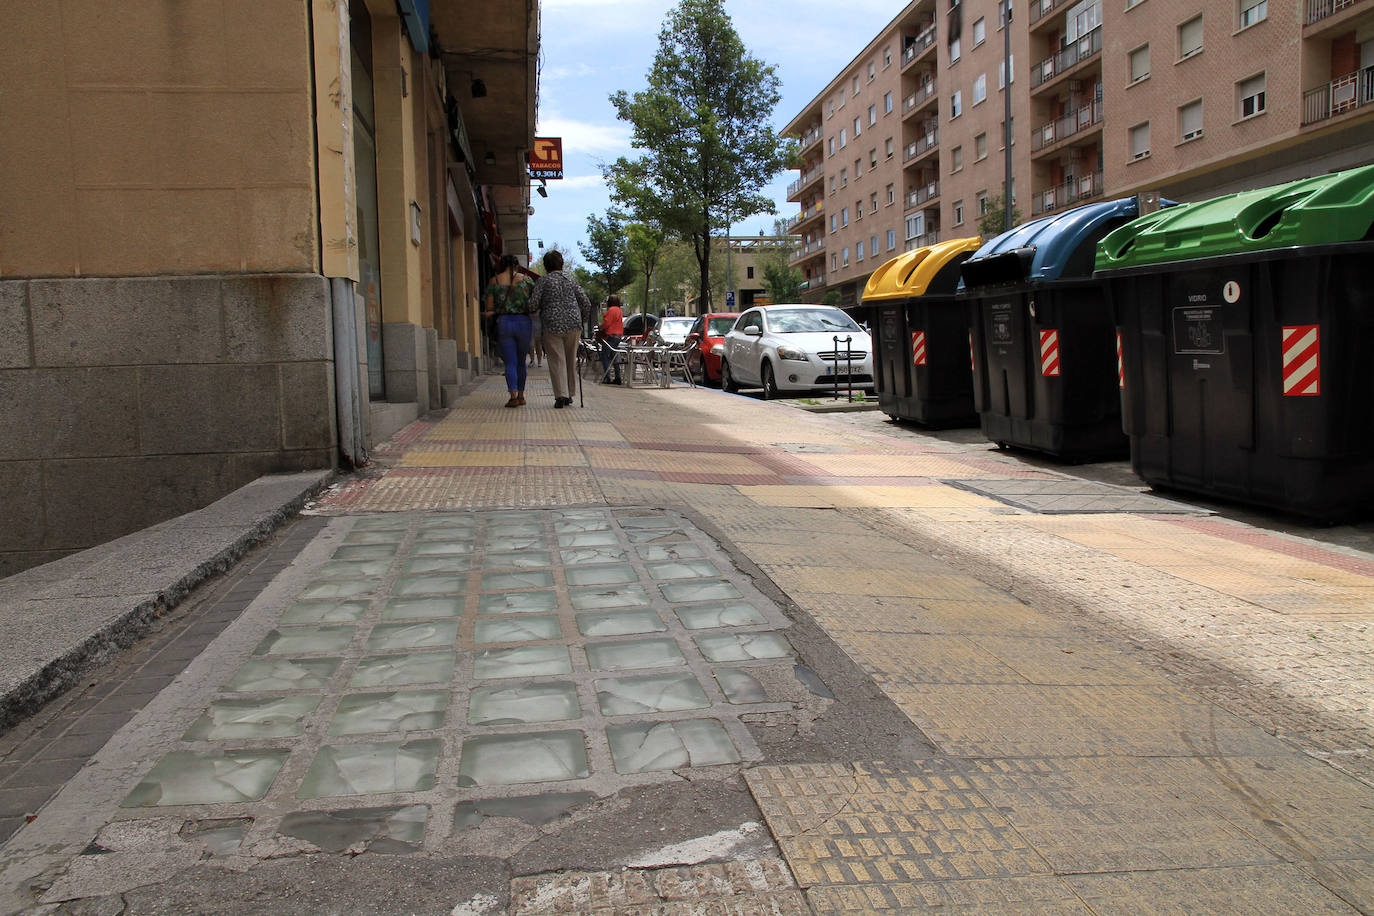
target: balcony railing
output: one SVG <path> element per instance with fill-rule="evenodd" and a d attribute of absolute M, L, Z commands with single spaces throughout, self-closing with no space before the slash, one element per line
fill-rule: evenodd
<path fill-rule="evenodd" d="M 904 99 L 902 113 L 904 117 L 916 110 L 936 94 L 938 85 L 934 79 L 915 90 Z"/>
<path fill-rule="evenodd" d="M 1036 128 L 1032 135 L 1032 152 L 1036 152 L 1100 123 L 1103 117 L 1103 106 L 1100 98 L 1095 100 L 1060 118 Z"/>
<path fill-rule="evenodd" d="M 1058 7 L 1067 4 L 1071 0 L 1032 0 L 1029 4 L 1029 21 L 1032 25 Z"/>
<path fill-rule="evenodd" d="M 805 173 L 798 179 L 787 186 L 787 196 L 790 197 L 803 187 L 822 176 L 823 170 L 820 166 L 818 166 Z"/>
<path fill-rule="evenodd" d="M 803 281 L 800 286 L 800 289 L 805 290 L 820 288 L 826 285 L 825 274 L 817 274 Z"/>
<path fill-rule="evenodd" d="M 1344 10 L 1359 4 L 1366 0 L 1306 0 L 1306 11 L 1305 24 L 1310 25 Z"/>
<path fill-rule="evenodd" d="M 905 147 L 904 152 L 903 163 L 907 164 L 934 148 L 938 145 L 938 128 L 931 128 L 928 132 Z"/>
<path fill-rule="evenodd" d="M 823 135 L 823 129 L 818 125 L 805 132 L 800 138 L 799 143 L 799 151 L 805 151 L 814 144 L 820 141 Z"/>
<path fill-rule="evenodd" d="M 1101 52 L 1102 46 L 1102 26 L 1097 26 L 1088 33 L 1061 50 L 1056 54 L 1039 62 L 1032 67 L 1032 90 L 1085 60 Z"/>
<path fill-rule="evenodd" d="M 906 240 L 904 246 L 904 251 L 911 251 L 920 248 L 928 247 L 939 242 L 939 230 L 932 230 L 920 235 Z"/>
<path fill-rule="evenodd" d="M 792 253 L 790 261 L 794 263 L 811 256 L 825 248 L 825 240 L 821 238 L 800 247 Z"/>
<path fill-rule="evenodd" d="M 911 62 L 935 42 L 936 34 L 936 26 L 932 23 L 915 37 L 912 41 L 904 47 L 901 60 L 903 68 Z"/>
<path fill-rule="evenodd" d="M 1303 97 L 1303 125 L 1309 125 L 1374 103 L 1374 65 L 1342 76 L 1305 93 Z"/>
<path fill-rule="evenodd" d="M 933 181 L 906 194 L 904 210 L 910 210 L 921 206 L 939 196 L 939 181 Z"/>
<path fill-rule="evenodd" d="M 823 209 L 823 204 L 818 201 L 811 206 L 804 209 L 799 213 L 790 218 L 786 228 L 790 231 L 800 224 L 821 214 Z"/>
<path fill-rule="evenodd" d="M 1034 193 L 1032 200 L 1032 215 L 1036 216 L 1075 206 L 1102 195 L 1104 191 L 1102 171 L 1098 171 L 1068 180 L 1059 185 Z"/>

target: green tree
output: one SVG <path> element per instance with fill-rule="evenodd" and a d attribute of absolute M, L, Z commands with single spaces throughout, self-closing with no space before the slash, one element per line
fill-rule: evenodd
<path fill-rule="evenodd" d="M 987 206 L 986 213 L 978 219 L 978 226 L 980 234 L 986 238 L 990 238 L 1002 234 L 1006 227 L 1002 194 L 987 199 Z M 1020 211 L 1013 205 L 1011 216 L 1011 223 L 1013 227 L 1019 224 L 1021 217 Z"/>
<path fill-rule="evenodd" d="M 774 236 L 785 242 L 765 248 L 755 259 L 762 271 L 762 284 L 766 293 L 774 303 L 801 302 L 802 284 L 805 278 L 801 271 L 791 266 L 791 257 L 797 246 L 797 239 L 787 233 L 787 220 L 774 220 Z"/>
<path fill-rule="evenodd" d="M 609 293 L 618 293 L 634 278 L 636 270 L 631 262 L 626 231 L 620 214 L 609 209 L 603 218 L 592 214 L 587 217 L 587 241 L 578 243 L 579 250 L 586 261 L 597 270 L 601 286 Z"/>
<path fill-rule="evenodd" d="M 650 293 L 654 272 L 666 241 L 666 236 L 662 228 L 654 224 L 632 223 L 626 227 L 630 262 L 644 278 L 643 291 L 643 306 L 646 312 L 651 308 L 652 301 Z"/>
<path fill-rule="evenodd" d="M 602 168 L 614 200 L 639 221 L 656 225 L 691 244 L 698 266 L 699 308 L 710 309 L 712 235 L 753 214 L 776 212 L 773 202 L 758 192 L 788 163 L 792 147 L 779 137 L 769 122 L 781 95 L 774 67 L 763 63 L 746 51 L 721 0 L 680 0 L 665 21 L 659 36 L 659 47 L 644 90 L 631 95 L 621 90 L 610 97 L 619 118 L 632 124 L 632 145 L 644 154 L 634 159 L 623 157 Z"/>

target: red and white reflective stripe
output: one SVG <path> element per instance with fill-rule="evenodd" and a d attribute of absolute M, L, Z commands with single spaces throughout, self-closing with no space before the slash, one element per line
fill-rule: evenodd
<path fill-rule="evenodd" d="M 1318 324 L 1317 325 L 1287 326 L 1282 327 L 1283 396 L 1316 396 L 1320 394 L 1320 357 Z"/>
<path fill-rule="evenodd" d="M 973 335 L 971 331 L 968 333 L 970 360 L 971 367 L 976 373 L 976 362 Z"/>
<path fill-rule="evenodd" d="M 1057 329 L 1039 331 L 1040 343 L 1042 376 L 1060 376 L 1059 344 Z"/>
<path fill-rule="evenodd" d="M 922 366 L 927 364 L 926 344 L 924 331 L 917 331 L 912 333 L 913 362 L 917 366 Z"/>
<path fill-rule="evenodd" d="M 1118 366 L 1119 388 L 1124 389 L 1125 385 L 1124 364 L 1122 350 L 1122 336 L 1119 331 L 1116 335 L 1117 358 Z"/>

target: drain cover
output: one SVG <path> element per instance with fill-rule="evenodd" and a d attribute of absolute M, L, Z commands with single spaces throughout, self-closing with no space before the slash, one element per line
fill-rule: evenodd
<path fill-rule="evenodd" d="M 1128 488 L 1088 481 L 1061 478 L 1056 479 L 968 480 L 944 480 L 946 484 L 993 499 L 1011 506 L 1040 514 L 1094 514 L 1117 513 L 1211 515 L 1208 510 L 1142 493 Z"/>

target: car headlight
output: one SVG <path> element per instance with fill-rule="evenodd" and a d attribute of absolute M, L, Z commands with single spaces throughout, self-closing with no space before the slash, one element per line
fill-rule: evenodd
<path fill-rule="evenodd" d="M 724 355 L 725 349 L 723 344 L 719 344 L 713 345 L 710 350 L 711 355 L 720 356 Z"/>
<path fill-rule="evenodd" d="M 780 359 L 787 360 L 808 361 L 808 355 L 803 351 L 793 347 L 782 346 L 777 348 L 777 354 Z"/>

